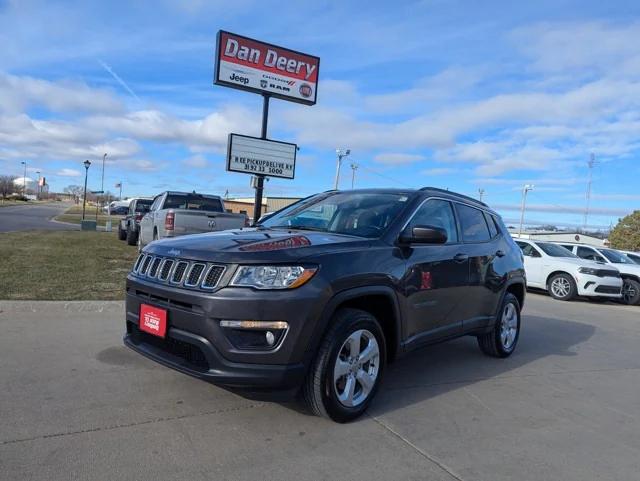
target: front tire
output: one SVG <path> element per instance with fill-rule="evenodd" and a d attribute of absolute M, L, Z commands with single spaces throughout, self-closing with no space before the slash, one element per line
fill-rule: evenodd
<path fill-rule="evenodd" d="M 381 380 L 386 362 L 386 347 L 384 335 L 378 321 L 368 312 L 357 309 L 344 308 L 337 311 L 332 318 L 332 325 L 323 340 L 305 381 L 303 391 L 304 398 L 310 410 L 315 414 L 342 423 L 355 419 L 365 412 L 376 393 Z"/>
<path fill-rule="evenodd" d="M 640 303 L 640 283 L 632 279 L 624 279 L 622 290 L 622 300 L 624 304 L 631 305 L 635 305 Z"/>
<path fill-rule="evenodd" d="M 548 287 L 548 291 L 552 298 L 563 301 L 568 301 L 574 298 L 577 293 L 577 288 L 574 280 L 569 274 L 563 273 L 555 275 L 549 279 Z"/>
<path fill-rule="evenodd" d="M 481 335 L 477 337 L 479 346 L 482 352 L 486 355 L 499 358 L 505 358 L 511 355 L 514 351 L 518 341 L 519 337 L 521 321 L 520 306 L 518 299 L 512 293 L 506 293 L 500 310 L 494 326 L 491 332 Z"/>

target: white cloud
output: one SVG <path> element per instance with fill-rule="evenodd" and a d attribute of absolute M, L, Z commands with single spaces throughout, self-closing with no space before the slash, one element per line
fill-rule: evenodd
<path fill-rule="evenodd" d="M 209 164 L 205 157 L 201 155 L 196 155 L 182 161 L 185 166 L 195 168 L 205 168 L 209 166 Z"/>
<path fill-rule="evenodd" d="M 77 170 L 68 168 L 63 168 L 55 173 L 55 175 L 59 176 L 68 177 L 76 177 L 81 176 L 81 172 Z"/>
<path fill-rule="evenodd" d="M 442 168 L 436 168 L 426 169 L 422 171 L 421 170 L 421 174 L 429 176 L 436 176 L 453 174 L 459 172 L 459 170 L 454 168 L 444 168 L 440 167 Z"/>
<path fill-rule="evenodd" d="M 123 110 L 123 104 L 108 90 L 91 88 L 82 82 L 65 80 L 55 82 L 24 76 L 16 76 L 0 72 L 0 111 L 12 113 L 19 113 L 32 106 L 44 107 L 53 111 L 60 112 L 76 111 L 83 112 L 119 112 Z"/>
<path fill-rule="evenodd" d="M 400 153 L 382 153 L 374 156 L 374 161 L 381 164 L 392 165 L 398 165 L 409 164 L 424 160 L 425 157 L 421 155 Z"/>

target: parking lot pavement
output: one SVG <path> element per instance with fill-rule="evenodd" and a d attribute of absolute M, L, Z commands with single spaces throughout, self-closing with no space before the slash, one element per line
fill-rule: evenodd
<path fill-rule="evenodd" d="M 519 350 L 507 361 L 483 357 L 471 337 L 419 351 L 390 366 L 382 389 L 366 417 L 345 426 L 307 415 L 294 405 L 253 401 L 155 364 L 121 346 L 123 304 L 119 303 L 0 302 L 0 393 L 0 479 L 66 480 L 71 479 L 265 479 L 318 480 L 322 479 L 509 480 L 638 480 L 640 457 L 640 308 L 579 302 L 563 303 L 532 293 L 527 299 Z"/>
<path fill-rule="evenodd" d="M 51 203 L 44 203 L 8 206 L 0 208 L 0 232 L 7 232 L 33 230 L 78 230 L 80 226 L 51 221 L 52 218 L 62 213 L 72 204 L 60 202 L 53 202 Z"/>

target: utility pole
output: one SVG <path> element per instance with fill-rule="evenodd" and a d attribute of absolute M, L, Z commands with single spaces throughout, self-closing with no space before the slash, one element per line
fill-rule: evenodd
<path fill-rule="evenodd" d="M 595 164 L 595 157 L 593 153 L 591 153 L 590 158 L 587 164 L 589 171 L 589 177 L 587 186 L 586 197 L 586 205 L 584 217 L 583 228 L 586 232 L 587 227 L 590 204 L 591 191 L 592 181 L 592 174 L 593 168 Z"/>
<path fill-rule="evenodd" d="M 521 213 L 519 229 L 519 236 L 523 235 L 522 234 L 524 218 L 525 209 L 527 193 L 532 190 L 533 190 L 534 186 L 533 184 L 525 184 L 523 187 L 522 196 Z"/>
<path fill-rule="evenodd" d="M 352 175 L 351 189 L 353 190 L 354 189 L 355 177 L 356 170 L 358 169 L 358 165 L 355 163 L 351 163 Z"/>
<path fill-rule="evenodd" d="M 335 180 L 334 185 L 334 190 L 338 190 L 340 171 L 342 160 L 346 156 L 350 155 L 350 149 L 336 149 L 337 159 L 337 163 Z"/>
<path fill-rule="evenodd" d="M 482 188 L 480 188 L 478 189 L 479 197 L 479 201 L 482 202 L 483 196 L 485 192 L 486 191 Z"/>
<path fill-rule="evenodd" d="M 39 171 L 35 172 L 38 174 L 38 180 L 36 190 L 36 199 L 39 200 L 40 198 L 41 189 L 40 185 L 41 181 L 41 172 Z"/>

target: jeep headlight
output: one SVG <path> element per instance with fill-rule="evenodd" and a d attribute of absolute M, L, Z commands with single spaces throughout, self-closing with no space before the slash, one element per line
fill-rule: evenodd
<path fill-rule="evenodd" d="M 581 267 L 577 270 L 581 273 L 584 274 L 597 276 L 597 269 L 588 267 Z"/>
<path fill-rule="evenodd" d="M 293 289 L 301 286 L 310 280 L 318 269 L 313 267 L 293 266 L 266 266 L 240 266 L 235 274 L 231 283 L 232 286 L 249 287 L 260 289 Z"/>

